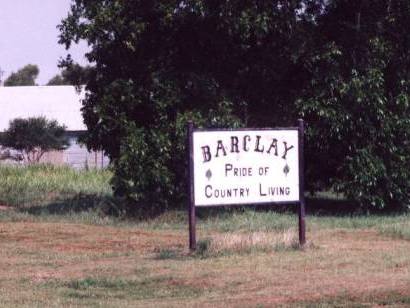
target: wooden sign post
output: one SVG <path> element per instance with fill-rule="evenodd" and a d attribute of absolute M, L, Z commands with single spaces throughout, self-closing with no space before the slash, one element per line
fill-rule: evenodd
<path fill-rule="evenodd" d="M 206 129 L 195 129 L 192 122 L 188 122 L 188 143 L 189 171 L 188 184 L 189 206 L 189 246 L 191 250 L 196 250 L 196 220 L 195 211 L 196 207 L 208 206 L 254 204 L 299 204 L 299 241 L 301 246 L 306 243 L 305 228 L 304 167 L 303 153 L 304 147 L 304 121 L 299 119 L 297 127 L 282 128 Z"/>

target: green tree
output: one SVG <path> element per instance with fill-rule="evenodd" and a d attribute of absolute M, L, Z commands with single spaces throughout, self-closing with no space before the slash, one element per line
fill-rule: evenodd
<path fill-rule="evenodd" d="M 318 18 L 316 45 L 317 49 L 312 51 L 305 63 L 311 74 L 311 84 L 304 89 L 302 98 L 298 102 L 299 108 L 309 124 L 307 148 L 308 152 L 308 182 L 313 190 L 331 187 L 360 202 L 361 206 L 366 209 L 401 209 L 410 207 L 410 141 L 410 54 L 409 50 L 410 34 L 405 29 L 410 17 L 410 5 L 409 1 L 391 1 L 331 1 L 324 15 Z"/>
<path fill-rule="evenodd" d="M 3 146 L 7 148 L 11 148 L 22 152 L 25 160 L 30 163 L 40 162 L 39 161 L 45 152 L 53 150 L 63 150 L 70 144 L 65 134 L 65 127 L 60 125 L 54 120 L 48 120 L 42 117 L 24 119 L 18 118 L 11 121 L 8 129 L 1 134 L 0 143 Z"/>
<path fill-rule="evenodd" d="M 72 61 L 71 57 L 69 57 L 61 62 L 63 63 L 59 65 L 63 68 L 60 74 L 55 75 L 54 77 L 50 79 L 47 85 L 68 85 L 81 86 L 85 84 L 89 78 L 89 73 L 90 75 L 92 69 L 89 65 L 84 67 Z"/>
<path fill-rule="evenodd" d="M 28 64 L 21 69 L 16 72 L 11 73 L 11 74 L 4 82 L 4 86 L 32 86 L 36 85 L 35 81 L 39 73 L 39 69 L 37 65 Z"/>
<path fill-rule="evenodd" d="M 312 190 L 334 188 L 360 201 L 362 205 L 375 208 L 404 207 L 409 204 L 408 161 L 408 84 L 410 70 L 408 21 L 410 12 L 408 0 L 347 1 L 343 0 L 296 0 L 288 1 L 258 0 L 230 1 L 192 0 L 120 1 L 74 0 L 70 13 L 60 26 L 60 42 L 69 47 L 71 43 L 86 40 L 92 49 L 86 56 L 94 65 L 85 79 L 88 93 L 82 110 L 89 132 L 86 139 L 89 148 L 103 148 L 111 157 L 115 171 L 114 186 L 117 192 L 142 203 L 179 204 L 184 196 L 184 121 L 191 117 L 198 125 L 215 126 L 236 125 L 259 126 L 276 126 L 293 125 L 299 115 L 306 117 L 308 124 L 307 150 L 308 182 Z M 71 67 L 72 61 L 68 58 L 61 66 Z M 395 149 L 390 155 L 386 149 Z"/>
<path fill-rule="evenodd" d="M 48 81 L 47 85 L 50 86 L 68 85 L 70 85 L 70 82 L 66 81 L 61 75 L 57 74 Z"/>
<path fill-rule="evenodd" d="M 297 90 L 307 81 L 304 68 L 298 60 L 306 47 L 300 43 L 302 37 L 309 38 L 307 29 L 312 25 L 313 15 L 321 9 L 309 1 L 244 1 L 240 2 L 224 1 L 92 1 L 75 0 L 72 5 L 70 14 L 62 23 L 60 41 L 68 48 L 72 42 L 85 39 L 92 49 L 87 55 L 90 62 L 95 63 L 86 79 L 88 94 L 84 102 L 83 113 L 88 130 L 87 143 L 92 149 L 102 148 L 111 158 L 115 170 L 114 187 L 118 194 L 127 196 L 138 202 L 164 207 L 181 203 L 184 197 L 186 172 L 185 139 L 185 124 L 188 119 L 194 119 L 197 125 L 216 127 L 259 124 L 279 125 L 289 122 L 294 123 L 295 111 L 290 102 L 295 99 Z M 61 65 L 70 67 L 70 58 Z"/>
<path fill-rule="evenodd" d="M 82 66 L 78 64 L 73 62 L 69 56 L 66 60 L 62 61 L 62 67 L 64 67 L 61 74 L 64 81 L 72 85 L 79 86 L 81 86 L 87 83 L 87 82 L 91 77 L 90 75 L 93 69 L 89 66 Z"/>

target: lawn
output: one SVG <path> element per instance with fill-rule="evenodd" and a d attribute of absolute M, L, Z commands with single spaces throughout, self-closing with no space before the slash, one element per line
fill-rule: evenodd
<path fill-rule="evenodd" d="M 3 192 L 8 191 L 4 184 L 12 181 L 3 175 L 20 173 L 15 180 L 24 175 L 24 170 L 1 169 L 2 190 L 0 196 L 4 206 L 0 213 L 0 307 L 26 306 L 30 307 L 59 306 L 132 307 L 177 307 L 186 306 L 221 307 L 347 307 L 410 306 L 410 220 L 408 215 L 373 215 L 363 216 L 307 215 L 307 245 L 301 249 L 297 242 L 297 216 L 291 212 L 283 212 L 244 210 L 198 210 L 198 251 L 192 254 L 188 249 L 187 214 L 183 211 L 173 211 L 145 220 L 108 216 L 91 206 L 78 207 L 79 195 L 97 199 L 111 198 L 109 187 L 109 173 L 78 173 L 71 174 L 47 167 L 52 176 L 59 173 L 67 178 L 65 185 L 42 187 L 40 191 L 52 194 L 42 200 L 40 192 L 32 206 L 28 198 L 22 203 L 6 203 L 5 200 L 17 200 Z M 59 190 L 65 190 L 66 203 Z M 24 195 L 25 185 L 21 185 L 20 194 Z M 88 183 L 90 177 L 99 184 Z"/>

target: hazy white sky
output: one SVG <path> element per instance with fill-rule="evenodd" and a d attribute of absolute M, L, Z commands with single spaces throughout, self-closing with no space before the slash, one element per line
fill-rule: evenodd
<path fill-rule="evenodd" d="M 58 44 L 58 36 L 59 32 L 56 27 L 62 19 L 66 17 L 70 6 L 71 0 L 0 0 L 0 69 L 4 71 L 3 80 L 12 72 L 16 71 L 27 64 L 37 64 L 40 70 L 40 74 L 36 82 L 40 85 L 46 84 L 50 78 L 59 72 L 57 65 L 59 59 L 69 53 L 82 65 L 86 64 L 86 60 L 83 56 L 87 49 L 87 44 L 81 44 L 72 48 L 68 53 L 63 46 Z"/>

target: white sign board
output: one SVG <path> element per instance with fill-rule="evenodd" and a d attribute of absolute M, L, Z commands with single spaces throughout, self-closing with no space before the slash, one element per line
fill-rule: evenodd
<path fill-rule="evenodd" d="M 205 206 L 235 204 L 245 204 L 279 202 L 299 202 L 299 161 L 298 130 L 296 129 L 260 130 L 193 131 L 193 160 L 194 182 L 194 200 L 195 206 Z"/>

